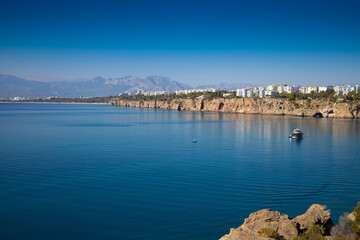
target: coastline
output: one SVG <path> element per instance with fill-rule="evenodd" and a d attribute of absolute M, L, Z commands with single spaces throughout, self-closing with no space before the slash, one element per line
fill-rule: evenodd
<path fill-rule="evenodd" d="M 9 103 L 16 104 L 21 103 L 25 103 L 29 104 L 27 103 L 43 104 L 89 104 L 102 105 L 106 105 L 110 104 L 108 102 L 98 103 L 94 103 L 78 102 L 0 102 L 0 104 L 3 103 Z"/>
<path fill-rule="evenodd" d="M 248 218 L 245 219 L 243 224 L 236 228 L 231 228 L 229 233 L 223 236 L 218 240 L 269 240 L 273 239 L 282 240 L 303 240 L 307 239 L 314 240 L 356 240 L 360 238 L 358 227 L 360 227 L 360 219 L 357 215 L 360 210 L 360 201 L 351 214 L 345 213 L 340 218 L 339 225 L 334 225 L 333 219 L 331 217 L 331 211 L 326 206 L 318 204 L 314 204 L 303 214 L 292 218 L 285 214 L 269 209 L 264 209 L 251 213 Z"/>
<path fill-rule="evenodd" d="M 108 103 L 111 105 L 116 106 L 155 109 L 163 109 L 183 111 L 216 112 L 252 114 L 277 115 L 295 116 L 304 117 L 331 118 L 360 119 L 360 102 L 353 102 L 349 103 L 345 102 L 332 102 L 325 100 L 314 100 L 310 101 L 306 100 L 291 101 L 286 99 L 264 98 L 263 99 L 249 98 L 227 98 L 199 99 L 192 100 L 188 99 L 160 100 L 125 100 L 114 98 Z"/>

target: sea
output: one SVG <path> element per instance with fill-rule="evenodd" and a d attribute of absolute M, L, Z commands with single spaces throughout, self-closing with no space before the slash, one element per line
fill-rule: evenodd
<path fill-rule="evenodd" d="M 314 203 L 326 205 L 330 210 L 335 224 L 343 213 L 352 211 L 360 199 L 360 121 L 348 119 L 325 119 L 228 113 L 193 112 L 150 109 L 124 108 L 107 105 L 4 103 L 0 105 L 0 239 L 53 240 L 87 240 L 91 239 L 116 240 L 154 239 L 159 240 L 196 239 L 218 239 L 231 229 L 240 226 L 250 213 L 267 208 L 285 213 L 292 217 L 302 214 Z M 303 140 L 289 140 L 289 134 L 296 128 L 303 129 L 304 136 Z"/>

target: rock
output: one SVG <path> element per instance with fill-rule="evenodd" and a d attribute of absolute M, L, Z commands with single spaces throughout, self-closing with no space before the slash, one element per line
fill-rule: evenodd
<path fill-rule="evenodd" d="M 161 109 L 196 111 L 225 112 L 260 114 L 285 115 L 314 117 L 355 118 L 360 119 L 360 104 L 358 103 L 351 104 L 345 103 L 334 103 L 323 100 L 312 100 L 309 108 L 307 100 L 300 100 L 293 102 L 285 99 L 267 98 L 260 99 L 252 98 L 233 98 L 197 99 L 193 100 L 189 99 L 159 100 L 143 101 L 127 100 L 115 99 L 110 100 L 109 104 L 118 106 L 127 107 L 152 108 Z"/>
<path fill-rule="evenodd" d="M 318 204 L 314 204 L 302 215 L 298 216 L 293 220 L 300 225 L 299 226 L 300 231 L 304 231 L 308 228 L 310 224 L 315 223 L 313 224 L 318 224 L 323 226 L 325 231 L 325 234 L 328 235 L 330 234 L 330 231 L 333 226 L 334 225 L 330 215 L 330 210 L 327 210 L 326 207 Z"/>
<path fill-rule="evenodd" d="M 336 117 L 343 118 L 354 118 L 353 111 L 352 107 L 349 104 L 345 103 L 336 103 L 334 106 L 334 114 Z"/>
<path fill-rule="evenodd" d="M 320 111 L 320 113 L 323 117 L 327 118 L 329 117 L 333 117 L 333 113 L 334 113 L 332 108 L 330 107 L 326 107 L 326 108 Z"/>
<path fill-rule="evenodd" d="M 261 237 L 257 235 L 254 232 L 241 229 L 240 228 L 236 229 L 232 228 L 231 230 L 230 228 L 230 233 L 227 235 L 226 235 L 219 239 L 222 240 L 270 240 L 270 238 L 267 238 Z"/>
<path fill-rule="evenodd" d="M 325 208 L 327 207 L 317 204 L 313 204 L 305 213 L 293 219 L 291 219 L 288 215 L 268 209 L 264 209 L 251 214 L 240 227 L 231 229 L 229 234 L 224 236 L 219 240 L 262 240 L 270 238 L 259 237 L 258 231 L 264 228 L 270 228 L 277 231 L 280 234 L 278 239 L 287 240 L 303 232 L 313 223 L 318 224 L 323 226 L 325 230 L 325 235 L 329 235 L 333 224 L 333 222 L 330 216 L 330 211 Z"/>
<path fill-rule="evenodd" d="M 239 228 L 231 230 L 229 234 L 221 238 L 221 240 L 242 240 L 265 239 L 269 238 L 264 238 L 257 235 L 258 231 L 264 228 L 270 228 L 275 230 L 278 232 L 281 239 L 291 239 L 289 238 L 298 235 L 297 225 L 288 215 L 275 211 L 268 209 L 264 209 L 251 214 L 250 214 L 249 218 L 245 219 L 244 224 L 239 227 Z"/>
<path fill-rule="evenodd" d="M 348 214 L 347 218 L 352 222 L 355 221 L 355 214 L 353 211 L 352 213 Z"/>

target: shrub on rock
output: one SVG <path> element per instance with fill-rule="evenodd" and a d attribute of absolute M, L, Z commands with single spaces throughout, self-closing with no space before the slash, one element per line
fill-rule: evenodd
<path fill-rule="evenodd" d="M 331 229 L 331 236 L 332 236 L 334 240 L 357 240 L 358 238 L 357 234 L 352 230 L 352 221 L 350 216 L 349 218 L 349 214 L 346 213 L 339 218 L 339 224 L 335 226 Z"/>
<path fill-rule="evenodd" d="M 323 226 L 315 224 L 310 224 L 306 231 L 299 235 L 299 236 L 291 238 L 291 240 L 325 240 L 325 237 L 323 236 L 325 231 Z"/>
<path fill-rule="evenodd" d="M 276 239 L 279 237 L 279 233 L 275 230 L 271 228 L 266 227 L 264 228 L 263 228 L 258 231 L 258 235 L 262 237 L 264 237 Z"/>

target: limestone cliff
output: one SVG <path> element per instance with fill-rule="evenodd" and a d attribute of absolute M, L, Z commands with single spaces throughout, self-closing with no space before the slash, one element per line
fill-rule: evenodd
<path fill-rule="evenodd" d="M 322 100 L 314 100 L 310 101 L 306 100 L 290 101 L 286 99 L 282 99 L 266 98 L 262 99 L 248 98 L 228 98 L 230 99 L 219 98 L 215 99 L 195 99 L 197 100 L 186 99 L 182 100 L 176 99 L 169 101 L 164 100 L 160 101 L 156 100 L 146 101 L 130 101 L 118 99 L 111 100 L 109 104 L 117 106 L 126 107 L 148 108 L 176 110 L 195 111 L 223 112 L 232 113 L 270 114 L 277 115 L 285 115 L 309 117 L 349 118 L 360 119 L 360 102 L 350 103 L 338 103 Z"/>
<path fill-rule="evenodd" d="M 230 233 L 224 236 L 219 240 L 270 240 L 271 238 L 259 236 L 259 230 L 266 228 L 276 230 L 279 235 L 276 239 L 288 240 L 299 235 L 301 233 L 305 231 L 311 224 L 315 224 L 323 226 L 325 230 L 325 235 L 329 236 L 333 223 L 330 215 L 330 211 L 325 208 L 327 207 L 317 204 L 313 204 L 306 213 L 293 219 L 291 219 L 288 215 L 268 209 L 264 209 L 250 214 L 249 218 L 245 219 L 244 223 L 239 227 L 235 229 L 234 228 L 230 229 Z"/>

